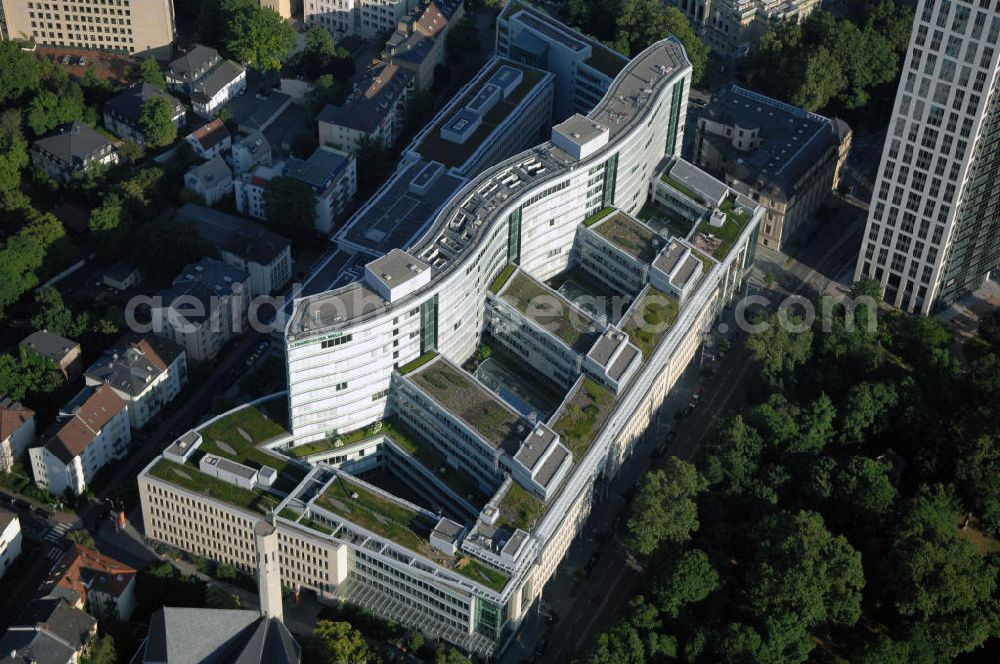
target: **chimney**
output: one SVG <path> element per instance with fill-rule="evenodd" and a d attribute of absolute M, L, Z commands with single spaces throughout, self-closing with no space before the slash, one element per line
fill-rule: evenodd
<path fill-rule="evenodd" d="M 255 527 L 255 535 L 259 592 L 260 612 L 265 617 L 283 621 L 282 599 L 278 553 L 278 537 L 276 529 L 270 521 L 274 517 L 269 517 L 267 521 L 259 522 Z"/>

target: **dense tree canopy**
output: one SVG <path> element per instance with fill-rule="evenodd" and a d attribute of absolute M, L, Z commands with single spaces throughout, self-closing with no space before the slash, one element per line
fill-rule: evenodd
<path fill-rule="evenodd" d="M 170 103 L 165 97 L 157 95 L 152 97 L 145 101 L 141 109 L 140 124 L 146 145 L 152 147 L 163 147 L 171 145 L 177 139 L 177 129 L 173 121 L 173 110 Z"/>
<path fill-rule="evenodd" d="M 1000 633 L 1000 606 L 996 603 L 998 559 L 985 535 L 1000 535 L 1000 400 L 1000 348 L 987 321 L 984 336 L 973 340 L 964 366 L 953 356 L 951 331 L 939 321 L 898 313 L 878 315 L 873 328 L 840 322 L 827 327 L 819 317 L 809 329 L 762 331 L 746 342 L 759 374 L 747 390 L 748 404 L 708 435 L 697 463 L 703 481 L 693 496 L 693 514 L 660 470 L 651 471 L 634 500 L 630 531 L 635 552 L 649 556 L 642 593 L 613 627 L 596 638 L 591 653 L 592 662 L 647 661 L 669 656 L 700 663 L 788 662 L 848 660 L 876 664 L 947 661 L 978 648 Z M 637 524 L 645 535 L 659 533 L 665 504 L 680 512 L 668 521 L 673 528 L 697 521 L 702 525 L 669 539 L 635 537 Z M 854 295 L 878 296 L 868 283 L 852 288 Z"/>
<path fill-rule="evenodd" d="M 315 194 L 309 185 L 298 179 L 285 176 L 278 176 L 269 181 L 264 193 L 264 201 L 268 223 L 279 233 L 297 241 L 305 241 L 316 236 L 315 222 L 317 217 Z"/>
<path fill-rule="evenodd" d="M 305 644 L 303 661 L 309 664 L 362 664 L 377 662 L 378 658 L 371 650 L 358 630 L 354 629 L 350 623 L 339 621 L 319 620 L 316 625 L 313 637 Z"/>
<path fill-rule="evenodd" d="M 282 62 L 291 52 L 295 45 L 296 37 L 295 29 L 276 12 L 272 8 L 240 3 L 224 3 L 223 7 L 226 17 L 223 39 L 227 50 L 237 60 L 253 68 L 263 70 L 277 70 L 281 68 Z"/>

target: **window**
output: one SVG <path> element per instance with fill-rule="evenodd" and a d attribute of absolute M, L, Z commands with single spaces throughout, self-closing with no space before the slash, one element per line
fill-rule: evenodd
<path fill-rule="evenodd" d="M 342 391 L 348 388 L 348 382 L 340 382 L 342 383 L 337 383 L 335 387 L 336 391 Z"/>

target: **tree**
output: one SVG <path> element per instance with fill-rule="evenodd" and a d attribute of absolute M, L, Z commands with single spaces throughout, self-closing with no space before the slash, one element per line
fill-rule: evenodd
<path fill-rule="evenodd" d="M 762 374 L 769 380 L 775 380 L 780 374 L 789 372 L 810 358 L 813 335 L 811 328 L 800 331 L 796 328 L 790 330 L 777 313 L 765 315 L 759 322 L 764 326 L 763 330 L 749 336 L 746 344 L 753 360 L 761 364 Z M 790 314 L 786 319 L 796 326 L 803 321 Z"/>
<path fill-rule="evenodd" d="M 81 545 L 88 548 L 95 549 L 96 547 L 96 542 L 90 532 L 84 528 L 79 528 L 74 530 L 69 531 L 66 535 L 67 540 Z"/>
<path fill-rule="evenodd" d="M 177 128 L 173 121 L 173 110 L 170 102 L 165 96 L 156 95 L 145 101 L 142 106 L 140 116 L 140 125 L 146 145 L 152 147 L 163 147 L 171 145 L 177 139 Z"/>
<path fill-rule="evenodd" d="M 0 129 L 0 192 L 10 191 L 18 188 L 20 184 L 21 172 L 29 164 L 28 146 L 19 129 L 15 127 L 12 131 Z"/>
<path fill-rule="evenodd" d="M 286 176 L 277 176 L 269 181 L 264 192 L 264 202 L 268 223 L 278 232 L 296 241 L 303 242 L 315 237 L 316 207 L 316 199 L 313 191 L 309 185 L 298 179 Z"/>
<path fill-rule="evenodd" d="M 243 5 L 230 10 L 224 30 L 224 41 L 226 48 L 235 59 L 253 68 L 261 70 L 277 70 L 281 68 L 282 60 L 290 54 L 296 43 L 295 29 L 271 8 Z"/>
<path fill-rule="evenodd" d="M 390 147 L 380 139 L 365 135 L 358 142 L 354 152 L 357 161 L 358 183 L 359 191 L 368 191 L 373 190 L 382 183 L 392 170 L 394 159 Z"/>
<path fill-rule="evenodd" d="M 957 537 L 957 506 L 951 496 L 941 487 L 924 489 L 905 505 L 902 519 L 885 566 L 886 578 L 891 582 L 894 591 L 892 601 L 903 620 L 912 627 L 924 630 L 938 659 L 950 659 L 976 648 L 995 632 L 997 615 L 994 593 L 997 587 L 997 567 L 978 555 L 969 542 Z"/>
<path fill-rule="evenodd" d="M 86 330 L 88 325 L 88 316 L 84 314 L 74 314 L 65 304 L 59 291 L 51 287 L 46 287 L 36 294 L 35 300 L 38 311 L 31 319 L 32 327 L 36 330 L 45 330 L 69 338 L 76 338 Z"/>
<path fill-rule="evenodd" d="M 79 85 L 73 83 L 68 85 L 64 91 L 57 92 L 50 90 L 42 90 L 34 96 L 28 106 L 26 123 L 36 137 L 46 133 L 62 125 L 75 121 L 86 121 L 86 108 L 83 97 L 83 92 Z"/>
<path fill-rule="evenodd" d="M 825 47 L 820 47 L 806 57 L 804 70 L 799 84 L 792 94 L 790 100 L 793 105 L 799 106 L 809 111 L 816 111 L 824 107 L 847 86 L 847 79 L 842 70 L 841 65 L 833 54 Z"/>
<path fill-rule="evenodd" d="M 94 642 L 90 647 L 88 654 L 81 659 L 81 664 L 115 664 L 118 660 L 113 639 L 110 635 L 106 634 Z"/>
<path fill-rule="evenodd" d="M 842 440 L 846 443 L 861 443 L 868 434 L 877 434 L 885 430 L 888 425 L 888 410 L 898 403 L 898 393 L 893 385 L 882 383 L 863 382 L 851 388 L 841 412 L 840 426 Z"/>
<path fill-rule="evenodd" d="M 640 554 L 649 555 L 664 542 L 679 543 L 686 541 L 699 526 L 696 498 L 699 488 L 698 474 L 694 466 L 676 457 L 672 457 L 667 461 L 665 470 L 657 470 L 647 474 L 643 485 L 635 499 L 628 525 L 631 544 Z"/>
<path fill-rule="evenodd" d="M 155 86 L 161 89 L 165 89 L 167 84 L 163 73 L 154 57 L 147 57 L 140 59 L 138 63 L 133 69 L 131 77 L 132 83 L 147 83 Z"/>
<path fill-rule="evenodd" d="M 896 491 L 889 479 L 886 467 L 881 463 L 868 457 L 856 456 L 849 459 L 841 465 L 837 473 L 834 488 L 834 495 L 843 501 L 853 518 L 865 514 L 884 514 L 892 507 L 896 497 Z"/>
<path fill-rule="evenodd" d="M 319 620 L 316 624 L 313 636 L 306 644 L 304 661 L 319 664 L 362 664 L 379 661 L 376 655 L 370 650 L 361 633 L 348 622 L 337 622 L 326 620 Z"/>
<path fill-rule="evenodd" d="M 326 28 L 318 25 L 313 25 L 307 31 L 305 37 L 305 46 L 304 53 L 308 56 L 321 59 L 333 56 L 336 48 L 332 35 Z"/>
<path fill-rule="evenodd" d="M 676 7 L 668 7 L 665 11 L 663 36 L 671 35 L 680 40 L 692 65 L 692 74 L 691 85 L 698 85 L 703 78 L 709 57 L 709 49 L 696 34 L 687 17 Z"/>
<path fill-rule="evenodd" d="M 0 44 L 0 106 L 6 107 L 20 100 L 24 95 L 37 89 L 40 84 L 40 68 L 34 55 L 21 50 L 19 44 L 13 41 L 3 40 Z"/>
<path fill-rule="evenodd" d="M 762 437 L 758 431 L 746 423 L 741 415 L 736 415 L 709 441 L 706 455 L 705 476 L 710 484 L 718 484 L 721 491 L 728 496 L 742 493 L 753 481 L 759 466 L 759 461 L 764 445 Z"/>
<path fill-rule="evenodd" d="M 655 592 L 658 608 L 672 618 L 676 618 L 683 606 L 703 600 L 719 586 L 720 577 L 709 561 L 708 556 L 701 550 L 695 549 L 683 553 L 663 580 L 657 586 Z"/>
<path fill-rule="evenodd" d="M 441 645 L 436 651 L 434 660 L 435 664 L 471 664 L 470 660 L 453 647 Z"/>
<path fill-rule="evenodd" d="M 210 583 L 205 590 L 205 607 L 213 609 L 226 609 L 235 610 L 241 608 L 241 602 L 239 597 L 235 594 L 230 592 L 219 586 Z"/>
<path fill-rule="evenodd" d="M 979 517 L 981 528 L 994 538 L 1000 537 L 1000 435 L 981 435 L 962 446 L 955 473 L 956 485 L 962 494 L 963 502 Z"/>
<path fill-rule="evenodd" d="M 123 141 L 119 151 L 121 156 L 126 162 L 130 166 L 134 164 L 145 155 L 145 152 L 139 144 L 130 140 Z"/>
<path fill-rule="evenodd" d="M 339 106 L 343 104 L 349 93 L 348 86 L 330 74 L 323 74 L 317 78 L 306 98 L 306 105 L 310 113 L 314 117 L 327 105 Z"/>
<path fill-rule="evenodd" d="M 860 554 L 854 550 L 843 536 L 835 536 L 827 530 L 820 514 L 801 511 L 796 514 L 781 513 L 767 517 L 755 533 L 756 551 L 747 574 L 751 606 L 755 615 L 777 617 L 794 616 L 797 623 L 807 630 L 827 622 L 852 625 L 857 621 L 861 612 L 861 591 L 865 583 Z"/>
<path fill-rule="evenodd" d="M 172 279 L 186 265 L 196 262 L 206 256 L 212 256 L 216 254 L 214 247 L 201 239 L 196 230 L 191 224 L 180 222 L 171 216 L 166 215 L 144 224 L 137 234 L 136 258 L 142 266 L 144 278 L 147 274 L 152 279 Z"/>

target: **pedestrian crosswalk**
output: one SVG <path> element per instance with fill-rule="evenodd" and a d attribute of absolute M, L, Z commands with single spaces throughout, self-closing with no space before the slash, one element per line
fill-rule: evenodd
<path fill-rule="evenodd" d="M 47 552 L 46 557 L 54 562 L 59 560 L 63 554 L 63 550 L 58 547 L 53 547 Z"/>
<path fill-rule="evenodd" d="M 66 533 L 73 529 L 72 525 L 67 523 L 59 523 L 54 526 L 50 527 L 43 532 L 42 538 L 49 543 L 56 544 L 62 540 Z"/>

